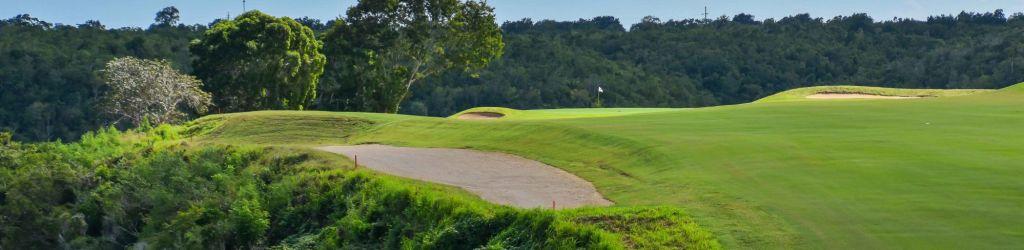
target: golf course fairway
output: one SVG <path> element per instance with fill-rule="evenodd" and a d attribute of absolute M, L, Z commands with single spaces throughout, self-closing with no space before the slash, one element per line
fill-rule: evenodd
<path fill-rule="evenodd" d="M 557 167 L 589 181 L 616 206 L 664 205 L 683 208 L 703 227 L 713 233 L 725 248 L 878 248 L 961 249 L 1024 248 L 1024 88 L 1024 84 L 993 91 L 923 91 L 849 87 L 793 90 L 749 104 L 689 109 L 582 109 L 529 111 L 487 107 L 469 111 L 502 113 L 501 118 L 476 120 L 361 113 L 269 111 L 210 116 L 194 121 L 191 126 L 206 130 L 201 139 L 213 142 L 322 146 L 327 145 L 380 144 L 409 147 L 463 148 L 509 153 Z M 813 93 L 848 93 L 924 97 L 909 99 L 804 99 Z"/>

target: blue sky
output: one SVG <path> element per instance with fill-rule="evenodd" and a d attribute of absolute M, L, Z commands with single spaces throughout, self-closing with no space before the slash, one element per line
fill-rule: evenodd
<path fill-rule="evenodd" d="M 696 1 L 680 0 L 489 0 L 490 4 L 495 7 L 500 22 L 525 18 L 563 20 L 573 20 L 603 15 L 617 16 L 627 25 L 637 22 L 644 16 L 653 15 L 664 20 L 700 17 L 704 7 L 708 5 L 710 16 L 731 15 L 742 12 L 753 14 L 759 19 L 769 18 L 779 18 L 799 13 L 809 13 L 813 16 L 829 18 L 838 15 L 864 12 L 879 20 L 898 16 L 922 19 L 930 15 L 958 13 L 962 10 L 981 12 L 1004 9 L 1007 14 L 1024 11 L 1024 0 L 869 0 L 847 1 L 781 0 L 772 1 L 742 0 Z M 108 27 L 118 27 L 131 26 L 146 27 L 151 23 L 155 12 L 164 7 L 173 5 L 181 10 L 183 23 L 208 23 L 215 19 L 242 12 L 241 0 L 32 0 L 0 0 L 0 18 L 8 18 L 24 12 L 51 23 L 77 24 L 92 19 L 99 20 Z M 342 14 L 347 7 L 353 5 L 357 0 L 247 0 L 248 8 L 260 10 L 271 14 L 295 17 L 307 16 L 323 19 L 332 19 Z"/>

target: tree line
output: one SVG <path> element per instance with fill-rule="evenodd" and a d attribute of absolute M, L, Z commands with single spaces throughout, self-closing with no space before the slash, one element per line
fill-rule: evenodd
<path fill-rule="evenodd" d="M 803 86 L 847 84 L 912 88 L 999 88 L 1024 80 L 1020 67 L 1024 18 L 1020 13 L 1007 17 L 1002 11 L 936 16 L 923 20 L 904 19 L 876 20 L 863 13 L 826 19 L 804 14 L 763 21 L 745 13 L 711 20 L 666 20 L 648 17 L 626 29 L 615 17 L 598 17 L 576 21 L 522 20 L 496 25 L 491 8 L 477 2 L 459 2 L 455 5 L 419 10 L 443 13 L 446 18 L 433 18 L 429 15 L 375 15 L 409 10 L 395 5 L 357 4 L 343 18 L 326 22 L 310 18 L 279 18 L 253 11 L 231 20 L 215 20 L 207 25 L 178 25 L 176 8 L 161 9 L 151 27 L 108 29 L 95 20 L 78 25 L 55 25 L 23 14 L 0 22 L 0 128 L 14 132 L 16 140 L 74 140 L 82 133 L 110 124 L 115 118 L 100 109 L 110 88 L 103 78 L 103 69 L 111 59 L 125 57 L 161 60 L 185 74 L 195 75 L 212 95 L 213 113 L 265 109 L 304 109 L 388 112 L 443 116 L 476 106 L 502 106 L 522 109 L 595 107 L 597 86 L 601 86 L 603 107 L 694 107 L 748 102 L 780 91 Z"/>
<path fill-rule="evenodd" d="M 23 14 L 0 22 L 0 30 L 5 36 L 4 42 L 14 44 L 0 64 L 22 64 L 0 76 L 0 103 L 8 103 L 0 113 L 0 128 L 14 131 L 18 140 L 73 139 L 85 131 L 108 125 L 131 127 L 154 121 L 163 122 L 180 120 L 183 114 L 202 115 L 207 109 L 218 113 L 274 109 L 304 110 L 313 108 L 352 111 L 396 113 L 413 85 L 425 78 L 447 71 L 473 71 L 481 68 L 501 55 L 503 44 L 492 8 L 479 0 L 456 1 L 399 0 L 395 1 L 360 1 L 348 10 L 346 17 L 333 20 L 329 27 L 307 18 L 274 17 L 258 11 L 249 11 L 231 20 L 217 20 L 205 27 L 177 25 L 181 13 L 172 6 L 157 12 L 154 24 L 147 30 L 128 28 L 108 31 L 97 21 L 89 21 L 77 27 L 50 24 Z M 191 40 L 164 41 L 176 51 L 183 51 L 184 59 L 165 54 L 147 55 L 131 49 L 146 45 L 146 38 L 135 38 L 121 51 L 120 31 L 144 37 L 160 30 L 183 32 L 178 38 L 191 36 Z M 64 63 L 78 59 L 80 55 L 93 61 L 83 62 L 74 80 L 69 81 L 62 68 L 49 65 L 32 65 L 42 58 Z M 60 48 L 39 47 L 20 39 L 21 35 L 38 33 L 50 35 L 41 41 Z M 187 66 L 185 75 L 171 68 L 168 59 Z M 72 113 L 62 110 L 63 106 L 76 106 Z M 80 44 L 65 47 L 67 40 Z"/>
<path fill-rule="evenodd" d="M 444 74 L 414 88 L 413 95 L 403 106 L 406 113 L 444 116 L 477 106 L 500 106 L 523 109 L 589 107 L 595 105 L 597 85 L 604 88 L 601 98 L 604 107 L 694 107 L 744 103 L 792 88 L 823 85 L 856 85 L 910 88 L 1000 88 L 1024 81 L 1024 31 L 1024 16 L 1018 13 L 1007 17 L 1000 9 L 993 12 L 935 16 L 922 20 L 904 19 L 876 20 L 863 13 L 826 19 L 801 14 L 778 19 L 757 20 L 752 15 L 742 14 L 710 20 L 664 20 L 648 17 L 626 29 L 615 17 L 598 17 L 567 22 L 523 20 L 503 23 L 502 28 L 506 47 L 505 56 L 478 73 L 478 77 L 460 73 Z"/>

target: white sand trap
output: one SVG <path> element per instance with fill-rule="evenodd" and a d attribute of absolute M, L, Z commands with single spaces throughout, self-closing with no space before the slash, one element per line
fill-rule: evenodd
<path fill-rule="evenodd" d="M 850 94 L 828 93 L 821 93 L 817 94 L 806 96 L 807 99 L 912 99 L 923 98 L 918 96 L 885 96 L 881 95 L 861 94 Z"/>
<path fill-rule="evenodd" d="M 378 171 L 403 177 L 456 186 L 478 195 L 482 198 L 494 203 L 525 208 L 550 208 L 554 200 L 556 208 L 571 208 L 585 206 L 604 206 L 612 204 L 598 193 L 591 183 L 562 170 L 539 162 L 508 154 L 459 149 L 416 148 L 398 147 L 382 145 L 358 145 L 356 146 L 331 146 L 318 148 L 322 150 L 345 155 L 351 158 L 358 156 L 359 165 Z"/>
<path fill-rule="evenodd" d="M 492 112 L 468 112 L 458 116 L 457 119 L 464 120 L 477 120 L 498 119 L 504 117 L 505 115 L 500 113 Z"/>

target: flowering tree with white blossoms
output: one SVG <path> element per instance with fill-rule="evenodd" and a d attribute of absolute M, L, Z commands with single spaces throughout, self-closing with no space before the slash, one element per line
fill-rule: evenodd
<path fill-rule="evenodd" d="M 202 82 L 193 76 L 181 73 L 171 67 L 170 63 L 165 60 L 147 60 L 130 57 L 114 58 L 107 63 L 102 73 L 103 80 L 109 88 L 100 104 L 100 109 L 106 113 L 116 117 L 115 123 L 126 122 L 136 126 L 140 125 L 144 120 L 158 124 L 177 122 L 189 116 L 182 110 L 191 110 L 198 114 L 205 113 L 211 102 L 210 94 L 201 90 Z"/>

